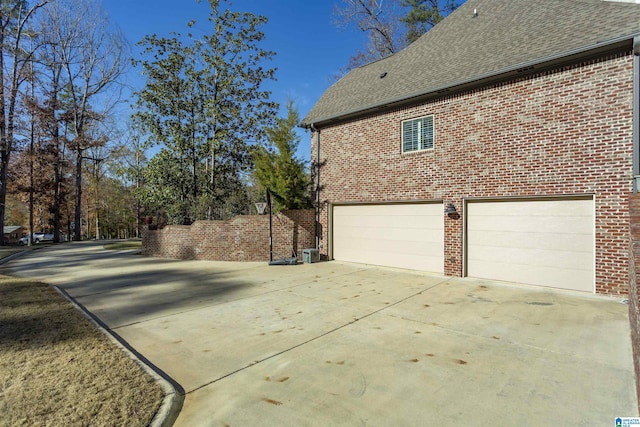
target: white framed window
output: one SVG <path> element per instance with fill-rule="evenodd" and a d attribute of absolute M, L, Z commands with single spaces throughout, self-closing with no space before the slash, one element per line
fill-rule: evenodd
<path fill-rule="evenodd" d="M 432 149 L 434 145 L 434 120 L 433 115 L 419 118 L 402 121 L 402 153 Z"/>

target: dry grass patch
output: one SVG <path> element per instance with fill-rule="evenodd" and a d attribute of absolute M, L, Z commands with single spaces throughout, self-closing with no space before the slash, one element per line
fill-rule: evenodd
<path fill-rule="evenodd" d="M 142 368 L 113 343 L 64 298 L 48 285 L 0 275 L 0 425 L 110 425 L 147 426 L 159 408 L 163 396 L 161 388 Z"/>

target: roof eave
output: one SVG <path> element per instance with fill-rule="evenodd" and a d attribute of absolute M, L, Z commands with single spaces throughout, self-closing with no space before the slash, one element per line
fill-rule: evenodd
<path fill-rule="evenodd" d="M 302 121 L 299 126 L 307 129 L 326 126 L 399 107 L 417 103 L 440 96 L 489 84 L 519 76 L 535 73 L 566 64 L 578 62 L 585 59 L 602 55 L 606 53 L 632 48 L 634 38 L 640 36 L 640 32 L 637 32 L 552 55 L 525 62 L 484 74 L 438 87 L 378 103 L 336 115 L 326 117 L 313 121 Z"/>

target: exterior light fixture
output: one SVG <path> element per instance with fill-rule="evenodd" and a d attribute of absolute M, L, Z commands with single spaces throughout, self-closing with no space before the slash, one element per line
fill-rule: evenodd
<path fill-rule="evenodd" d="M 448 215 L 452 215 L 457 213 L 457 211 L 453 203 L 449 203 L 445 209 L 444 213 Z"/>

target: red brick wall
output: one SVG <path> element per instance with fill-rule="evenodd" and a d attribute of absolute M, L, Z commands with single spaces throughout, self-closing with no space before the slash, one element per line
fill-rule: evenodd
<path fill-rule="evenodd" d="M 632 56 L 628 52 L 475 90 L 448 96 L 421 104 L 321 128 L 321 201 L 330 203 L 429 200 L 443 200 L 445 204 L 453 202 L 461 215 L 463 198 L 594 194 L 596 210 L 596 292 L 616 295 L 628 293 L 628 218 L 627 199 L 632 187 L 632 113 L 633 73 Z M 401 121 L 434 114 L 435 141 L 434 150 L 401 154 Z M 450 219 L 443 216 L 445 223 L 445 273 L 456 276 L 462 275 L 463 249 L 462 233 L 464 218 Z M 323 202 L 321 213 L 323 227 L 322 252 L 327 255 L 328 205 Z M 316 133 L 312 137 L 312 157 L 316 152 Z"/>
<path fill-rule="evenodd" d="M 638 400 L 638 410 L 640 414 L 640 284 L 638 280 L 640 277 L 640 194 L 631 194 L 629 202 L 630 208 L 631 253 L 630 258 L 631 262 L 630 271 L 629 300 L 629 315 L 631 331 L 631 339 L 633 351 L 636 379 L 636 384 Z"/>
<path fill-rule="evenodd" d="M 190 226 L 168 226 L 160 230 L 142 230 L 142 255 L 182 259 L 214 260 L 223 261 L 269 261 L 269 215 L 252 215 L 250 216 L 238 216 L 226 221 L 197 221 Z M 315 237 L 314 233 L 315 215 L 313 210 L 297 210 L 293 211 L 284 211 L 273 215 L 273 249 L 274 259 L 292 257 L 292 249 L 296 251 L 298 259 L 302 260 L 302 249 L 315 247 Z"/>

